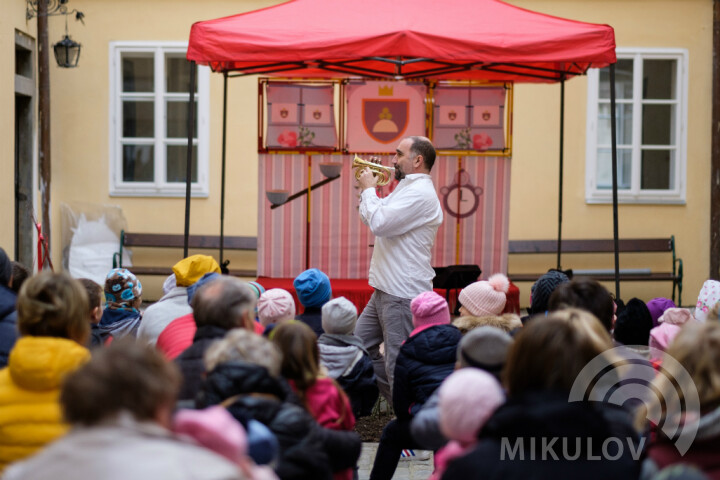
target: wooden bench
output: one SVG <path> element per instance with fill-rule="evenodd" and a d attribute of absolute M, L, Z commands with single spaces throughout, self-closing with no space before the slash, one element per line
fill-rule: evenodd
<path fill-rule="evenodd" d="M 676 287 L 678 294 L 678 305 L 681 305 L 683 270 L 682 259 L 676 257 L 674 236 L 664 238 L 619 239 L 619 253 L 648 253 L 667 252 L 672 254 L 671 268 L 667 271 L 657 272 L 648 268 L 632 269 L 620 269 L 619 276 L 620 281 L 631 281 L 635 282 L 656 281 L 673 282 L 672 298 L 674 302 Z M 570 254 L 614 253 L 614 239 L 562 239 L 562 255 Z M 509 254 L 557 254 L 557 240 L 509 240 Z M 573 269 L 573 276 L 586 276 L 599 281 L 615 281 L 614 260 L 609 263 L 612 268 L 592 270 Z M 535 282 L 544 272 L 542 273 L 521 273 L 517 274 L 509 273 L 508 277 L 514 282 Z M 565 263 L 562 268 L 567 269 Z"/>
<path fill-rule="evenodd" d="M 184 249 L 184 235 L 126 232 L 121 230 L 119 250 L 113 256 L 113 268 L 122 267 L 122 261 L 123 249 L 127 247 L 174 248 Z M 223 240 L 223 250 L 234 250 L 257 251 L 257 237 L 233 236 L 225 236 Z M 189 235 L 188 240 L 188 247 L 194 249 L 203 249 L 220 250 L 220 237 L 208 235 Z M 160 275 L 167 276 L 173 273 L 172 266 L 133 266 L 129 268 L 135 275 Z M 230 269 L 229 273 L 234 276 L 247 277 L 256 277 L 256 270 Z"/>

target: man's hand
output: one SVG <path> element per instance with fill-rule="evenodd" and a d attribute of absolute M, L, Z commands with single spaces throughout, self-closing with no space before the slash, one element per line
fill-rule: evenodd
<path fill-rule="evenodd" d="M 366 167 L 362 171 L 358 180 L 359 185 L 363 191 L 368 188 L 374 188 L 377 186 L 378 180 L 376 176 L 374 175 L 373 171 Z"/>

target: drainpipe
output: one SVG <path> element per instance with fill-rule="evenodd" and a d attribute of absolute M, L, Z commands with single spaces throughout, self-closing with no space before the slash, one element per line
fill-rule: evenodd
<path fill-rule="evenodd" d="M 720 281 L 720 57 L 720 0 L 714 0 L 713 5 L 714 14 L 713 19 L 713 61 L 712 68 L 713 72 L 712 93 L 712 114 L 711 155 L 711 176 L 710 227 L 710 267 L 709 278 Z"/>
<path fill-rule="evenodd" d="M 50 208 L 51 180 L 50 115 L 49 45 L 48 40 L 48 0 L 42 0 L 37 3 L 38 56 L 38 124 L 39 147 L 38 152 L 39 164 L 42 218 L 42 232 L 48 247 L 46 254 L 50 256 L 51 237 Z M 38 270 L 42 270 L 46 265 L 37 264 Z"/>

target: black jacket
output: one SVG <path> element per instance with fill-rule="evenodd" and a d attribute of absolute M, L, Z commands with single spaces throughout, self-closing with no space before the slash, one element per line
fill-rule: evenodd
<path fill-rule="evenodd" d="M 17 297 L 14 291 L 4 285 L 0 285 L 0 368 L 6 367 L 8 362 L 8 357 L 18 337 L 17 324 L 17 314 L 16 307 Z"/>
<path fill-rule="evenodd" d="M 353 432 L 332 431 L 320 427 L 309 412 L 300 406 L 298 401 L 285 381 L 272 377 L 264 367 L 237 361 L 233 361 L 218 366 L 208 374 L 204 387 L 198 398 L 198 407 L 221 403 L 230 399 L 228 409 L 236 418 L 252 418 L 264 424 L 276 435 L 280 448 L 279 457 L 275 471 L 282 480 L 305 479 L 329 479 L 333 472 L 354 466 L 360 454 L 361 445 L 360 438 Z"/>
<path fill-rule="evenodd" d="M 321 363 L 328 369 L 329 376 L 335 379 L 348 396 L 350 400 L 353 413 L 356 418 L 370 415 L 379 395 L 373 364 L 361 341 L 357 337 L 350 335 L 324 334 L 318 338 L 318 345 Z"/>
<path fill-rule="evenodd" d="M 437 325 L 426 329 L 408 338 L 401 347 L 397 357 L 394 376 L 393 399 L 393 405 L 395 413 L 400 421 L 409 420 L 420 408 L 447 376 L 453 372 L 456 360 L 457 346 L 461 338 L 461 333 L 456 327 L 449 325 Z"/>
<path fill-rule="evenodd" d="M 204 355 L 206 351 L 212 343 L 223 338 L 227 334 L 227 329 L 212 325 L 203 325 L 198 328 L 194 336 L 192 344 L 178 356 L 175 360 L 181 371 L 183 378 L 183 383 L 177 401 L 186 402 L 194 401 L 202 386 L 205 372 L 204 359 Z"/>
<path fill-rule="evenodd" d="M 640 473 L 640 461 L 633 459 L 633 452 L 641 453 L 638 436 L 633 427 L 630 413 L 618 406 L 599 402 L 568 402 L 568 393 L 541 392 L 510 399 L 498 409 L 481 430 L 478 445 L 467 454 L 450 463 L 442 479 L 476 478 L 481 471 L 483 479 L 545 479 L 580 478 L 584 480 L 603 479 L 621 480 L 638 478 Z M 616 439 L 623 445 L 619 447 L 615 440 L 609 441 L 606 446 L 607 456 L 603 455 L 603 445 L 607 439 Z"/>

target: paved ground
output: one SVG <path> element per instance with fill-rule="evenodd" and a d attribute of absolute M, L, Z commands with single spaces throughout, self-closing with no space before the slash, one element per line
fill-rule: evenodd
<path fill-rule="evenodd" d="M 426 480 L 431 474 L 433 470 L 433 461 L 432 452 L 427 451 L 415 450 L 416 456 L 400 460 L 393 479 L 398 480 Z M 363 443 L 363 447 L 359 463 L 359 480 L 368 480 L 377 449 L 378 443 Z"/>

